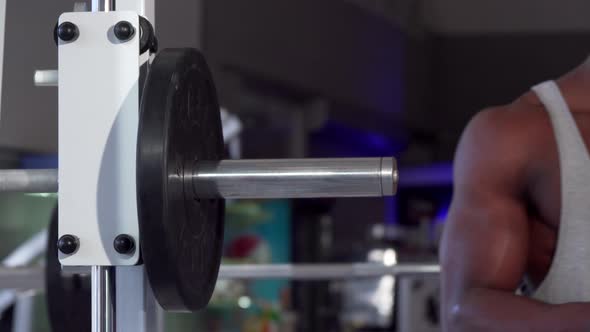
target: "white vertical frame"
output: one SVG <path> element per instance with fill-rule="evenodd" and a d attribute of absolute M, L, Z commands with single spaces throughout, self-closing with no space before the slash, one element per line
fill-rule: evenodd
<path fill-rule="evenodd" d="M 141 16 L 145 17 L 155 28 L 155 0 L 117 0 L 116 5 L 116 11 L 132 11 L 137 12 Z M 150 57 L 148 52 L 147 52 L 140 56 L 140 65 L 142 65 L 148 61 Z"/>
<path fill-rule="evenodd" d="M 155 1 L 156 0 L 140 0 L 140 2 L 144 3 L 144 11 L 145 9 L 144 16 L 151 22 L 155 29 L 156 23 L 156 22 Z"/>
<path fill-rule="evenodd" d="M 157 302 L 154 296 L 150 286 L 143 266 L 117 266 L 115 275 L 116 299 L 116 306 L 115 319 L 118 331 L 156 332 L 160 332 L 164 330 L 164 322 L 163 311 Z M 155 0 L 116 0 L 116 12 L 125 11 L 134 12 L 145 17 L 153 24 L 155 19 Z M 140 56 L 136 68 L 148 61 L 149 55 L 145 54 Z"/>
<path fill-rule="evenodd" d="M 143 266 L 134 266 L 130 267 L 116 267 L 116 318 L 118 331 L 157 332 L 163 331 L 163 310 L 156 301 L 150 286 Z"/>
<path fill-rule="evenodd" d="M 134 11 L 148 19 L 155 27 L 155 0 L 117 0 L 116 5 L 116 11 Z"/>
<path fill-rule="evenodd" d="M 134 266 L 130 267 L 116 267 L 116 315 L 117 327 L 119 331 L 156 332 L 160 332 L 164 331 L 164 312 L 157 302 L 150 286 L 143 266 Z M 155 0 L 117 0 L 116 9 L 134 11 L 148 19 L 155 26 Z M 140 57 L 140 64 L 144 64 L 149 59 L 149 55 L 145 54 Z"/>
<path fill-rule="evenodd" d="M 61 42 L 58 48 L 59 60 L 59 144 L 59 237 L 70 234 L 80 239 L 78 250 L 72 255 L 59 254 L 62 265 L 71 266 L 114 266 L 135 265 L 139 259 L 139 249 L 130 255 L 121 255 L 114 250 L 113 241 L 120 234 L 131 235 L 139 246 L 140 240 L 136 199 L 136 156 L 139 101 L 139 33 L 135 34 L 130 41 L 122 42 L 117 40 L 112 31 L 114 25 L 121 21 L 127 21 L 139 30 L 139 19 L 136 12 L 128 11 L 106 12 L 66 13 L 61 15 L 59 23 L 72 22 L 78 27 L 79 35 L 73 42 Z"/>

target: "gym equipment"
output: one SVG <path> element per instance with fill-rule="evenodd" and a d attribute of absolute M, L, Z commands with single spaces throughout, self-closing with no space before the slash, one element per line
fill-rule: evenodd
<path fill-rule="evenodd" d="M 398 176 L 394 158 L 344 158 L 340 159 L 226 160 L 217 162 L 197 161 L 193 174 L 187 174 L 187 179 L 192 181 L 193 190 L 200 196 L 204 198 L 255 199 L 279 197 L 286 198 L 308 198 L 369 197 L 389 196 L 395 194 Z M 0 192 L 49 193 L 56 193 L 58 189 L 58 171 L 53 169 L 40 170 L 0 170 Z"/>
<path fill-rule="evenodd" d="M 402 263 L 388 266 L 382 264 L 370 263 L 329 264 L 319 263 L 315 264 L 254 264 L 232 265 L 224 264 L 220 266 L 218 279 L 227 280 L 264 280 L 285 279 L 303 281 L 326 280 L 343 280 L 372 278 L 389 275 L 394 276 L 437 276 L 440 272 L 440 266 L 434 263 L 430 264 L 406 264 Z M 43 289 L 44 269 L 39 267 L 27 268 L 0 268 L 0 289 L 29 289 L 34 290 Z"/>
<path fill-rule="evenodd" d="M 217 162 L 223 158 L 224 148 L 220 111 L 211 75 L 203 57 L 198 51 L 191 49 L 162 50 L 152 63 L 145 87 L 140 113 L 137 165 L 138 208 L 142 255 L 151 285 L 160 304 L 168 310 L 197 310 L 207 304 L 213 292 L 221 259 L 224 224 L 224 203 L 222 199 L 206 199 L 194 191 L 190 176 L 195 165 L 202 160 Z"/>
<path fill-rule="evenodd" d="M 358 263 L 354 264 L 285 264 L 263 265 L 222 265 L 220 270 L 219 279 L 241 279 L 245 280 L 268 279 L 313 280 L 324 280 L 353 279 L 377 277 L 387 275 L 437 275 L 440 271 L 440 266 L 436 264 L 397 264 L 390 266 L 372 263 Z"/>
<path fill-rule="evenodd" d="M 150 68 L 141 105 L 138 141 L 137 174 L 139 223 L 142 236 L 140 248 L 151 285 L 160 304 L 167 310 L 198 310 L 206 305 L 213 291 L 220 263 L 223 228 L 223 198 L 299 198 L 322 197 L 373 197 L 393 195 L 397 184 L 397 169 L 393 158 L 263 160 L 223 160 L 223 143 L 219 107 L 211 75 L 204 59 L 198 51 L 191 49 L 164 50 L 157 55 Z M 0 186 L 2 190 L 41 191 L 57 191 L 57 173 L 51 170 L 30 171 L 0 171 Z"/>
<path fill-rule="evenodd" d="M 139 223 L 141 238 L 139 246 L 151 285 L 160 304 L 167 310 L 192 311 L 206 306 L 214 287 L 220 262 L 223 227 L 223 198 L 272 198 L 386 196 L 394 194 L 397 181 L 397 170 L 394 158 L 381 158 L 297 160 L 223 160 L 223 144 L 219 108 L 214 85 L 204 58 L 195 49 L 177 49 L 161 51 L 153 61 L 146 82 L 140 113 L 137 155 L 137 190 Z M 7 191 L 55 191 L 57 179 L 56 172 L 51 170 L 21 171 L 0 171 L 0 189 Z M 62 236 L 64 246 L 60 248 L 63 255 L 75 255 L 78 247 L 75 234 Z"/>
<path fill-rule="evenodd" d="M 52 75 L 51 81 L 59 75 L 59 147 L 60 169 L 28 171 L 10 170 L 0 171 L 0 191 L 59 192 L 59 231 L 51 235 L 48 255 L 57 253 L 62 266 L 85 266 L 91 268 L 91 301 L 87 301 L 87 279 L 74 275 L 72 284 L 63 277 L 53 262 L 48 266 L 47 281 L 55 299 L 71 297 L 75 307 L 80 300 L 92 304 L 92 331 L 112 331 L 115 325 L 115 291 L 120 269 L 143 265 L 156 299 L 166 310 L 193 311 L 204 307 L 209 300 L 219 273 L 223 227 L 224 198 L 261 198 L 378 197 L 395 195 L 398 180 L 397 167 L 394 158 L 262 160 L 225 160 L 219 108 L 214 83 L 204 58 L 196 49 L 169 49 L 160 51 L 149 64 L 145 53 L 157 51 L 157 40 L 148 21 L 133 11 L 120 11 L 114 0 L 105 1 L 93 0 L 93 12 L 66 13 L 61 16 L 56 29 L 59 57 L 58 75 Z M 252 277 L 319 278 L 403 272 L 369 267 L 335 266 L 305 266 L 259 267 L 249 270 L 239 267 L 223 268 L 220 275 Z M 140 76 L 139 67 L 149 67 L 147 76 Z M 138 0 L 137 11 L 143 10 L 143 1 Z M 73 282 L 75 294 L 67 295 Z"/>

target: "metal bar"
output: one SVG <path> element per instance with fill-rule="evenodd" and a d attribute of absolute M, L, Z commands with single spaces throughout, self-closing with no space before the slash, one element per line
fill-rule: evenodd
<path fill-rule="evenodd" d="M 92 0 L 92 6 L 91 8 L 93 12 L 103 11 L 106 12 L 112 11 L 116 10 L 116 1 L 114 0 Z"/>
<path fill-rule="evenodd" d="M 358 264 L 314 264 L 304 265 L 284 264 L 262 265 L 222 265 L 219 274 L 219 279 L 243 279 L 247 280 L 268 279 L 311 280 L 325 280 L 350 279 L 376 277 L 387 275 L 426 274 L 436 274 L 440 272 L 440 266 L 436 264 L 403 264 L 388 266 L 377 264 L 372 264 L 360 263 Z"/>
<path fill-rule="evenodd" d="M 333 197 L 377 197 L 394 195 L 397 189 L 398 175 L 395 158 L 352 158 L 348 159 L 294 159 L 260 160 L 225 160 L 217 162 L 202 161 L 197 163 L 191 174 L 184 176 L 192 180 L 195 193 L 202 198 L 251 199 L 260 198 L 310 198 Z M 57 170 L 0 170 L 0 192 L 58 192 L 58 177 Z"/>
<path fill-rule="evenodd" d="M 16 302 L 14 308 L 12 327 L 12 332 L 33 332 L 34 312 L 35 299 L 34 296 L 36 295 L 34 291 L 30 291 L 19 294 Z"/>
<path fill-rule="evenodd" d="M 115 280 L 113 273 L 113 267 L 93 266 L 91 274 L 92 282 L 91 290 L 92 302 L 92 332 L 115 332 L 115 310 L 114 306 L 115 302 L 114 285 Z"/>
<path fill-rule="evenodd" d="M 440 266 L 436 264 L 398 264 L 391 266 L 387 266 L 379 264 L 361 263 L 355 264 L 284 264 L 262 265 L 222 265 L 219 274 L 220 279 L 279 279 L 312 280 L 349 279 L 375 277 L 387 275 L 440 274 Z M 0 289 L 40 290 L 44 288 L 44 271 L 42 267 L 32 268 L 0 268 Z"/>
<path fill-rule="evenodd" d="M 114 267 L 93 266 L 91 274 L 92 284 L 91 290 L 92 300 L 92 332 L 114 332 L 116 329 L 116 312 L 115 307 L 116 299 L 115 288 L 116 282 L 114 272 Z M 92 11 L 97 12 L 101 11 L 108 12 L 116 10 L 116 0 L 92 0 Z M 57 191 L 57 176 L 55 180 L 56 185 L 53 192 Z M 53 176 L 53 174 L 44 174 L 47 176 Z"/>
<path fill-rule="evenodd" d="M 43 289 L 45 285 L 44 269 L 41 267 L 19 268 L 5 268 L 0 268 L 0 289 L 29 290 L 36 290 Z"/>
<path fill-rule="evenodd" d="M 53 193 L 57 192 L 58 186 L 58 171 L 53 169 L 49 170 L 0 170 L 0 192 L 14 192 L 37 193 Z"/>
<path fill-rule="evenodd" d="M 197 196 L 204 198 L 250 199 L 279 198 L 310 198 L 333 197 L 370 197 L 393 196 L 396 191 L 398 176 L 395 158 L 350 158 L 348 159 L 310 159 L 244 160 L 225 160 L 218 162 L 210 162 L 204 161 L 196 163 L 192 176 L 193 184 L 193 189 Z"/>
<path fill-rule="evenodd" d="M 36 70 L 34 74 L 34 82 L 35 86 L 40 87 L 57 87 L 58 85 L 58 71 L 56 70 Z"/>

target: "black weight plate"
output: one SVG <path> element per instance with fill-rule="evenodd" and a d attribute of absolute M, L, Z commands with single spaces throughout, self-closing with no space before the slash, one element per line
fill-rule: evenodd
<path fill-rule="evenodd" d="M 76 274 L 66 275 L 62 274 L 62 270 L 58 258 L 58 247 L 57 249 L 58 235 L 57 207 L 53 212 L 49 229 L 48 242 L 46 256 L 46 268 L 45 272 L 46 282 L 46 300 L 51 328 L 53 332 L 72 331 L 78 331 L 82 332 L 91 330 L 91 279 L 90 275 L 84 275 Z"/>
<path fill-rule="evenodd" d="M 142 98 L 138 139 L 137 172 L 138 204 L 142 256 L 150 283 L 158 301 L 164 309 L 174 311 L 194 311 L 205 307 L 210 300 L 217 278 L 221 258 L 224 222 L 224 200 L 201 199 L 194 194 L 190 176 L 197 160 L 219 160 L 223 158 L 224 148 L 219 106 L 212 77 L 204 58 L 196 49 L 165 49 L 157 55 L 150 67 Z"/>

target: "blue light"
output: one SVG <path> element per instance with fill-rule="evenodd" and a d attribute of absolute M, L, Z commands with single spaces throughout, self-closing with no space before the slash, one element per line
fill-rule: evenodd
<path fill-rule="evenodd" d="M 437 211 L 435 218 L 435 223 L 444 223 L 447 219 L 450 209 L 451 201 L 449 200 L 441 204 L 441 205 Z"/>
<path fill-rule="evenodd" d="M 21 158 L 21 168 L 26 169 L 50 169 L 58 167 L 58 155 L 26 155 Z"/>
<path fill-rule="evenodd" d="M 385 202 L 385 210 L 384 214 L 385 220 L 385 224 L 396 224 L 398 220 L 397 199 L 394 197 L 387 197 L 389 198 L 384 198 Z"/>
<path fill-rule="evenodd" d="M 400 177 L 399 180 L 399 187 L 402 188 L 419 187 L 452 185 L 453 181 L 453 167 L 451 163 L 441 163 L 439 164 L 435 164 L 424 166 L 409 168 L 402 168 L 399 172 Z"/>
<path fill-rule="evenodd" d="M 359 156 L 372 157 L 392 155 L 398 154 L 404 147 L 402 144 L 385 135 L 356 128 L 340 123 L 333 121 L 328 121 L 324 127 L 311 135 L 311 140 L 312 156 L 337 157 L 355 157 Z"/>

